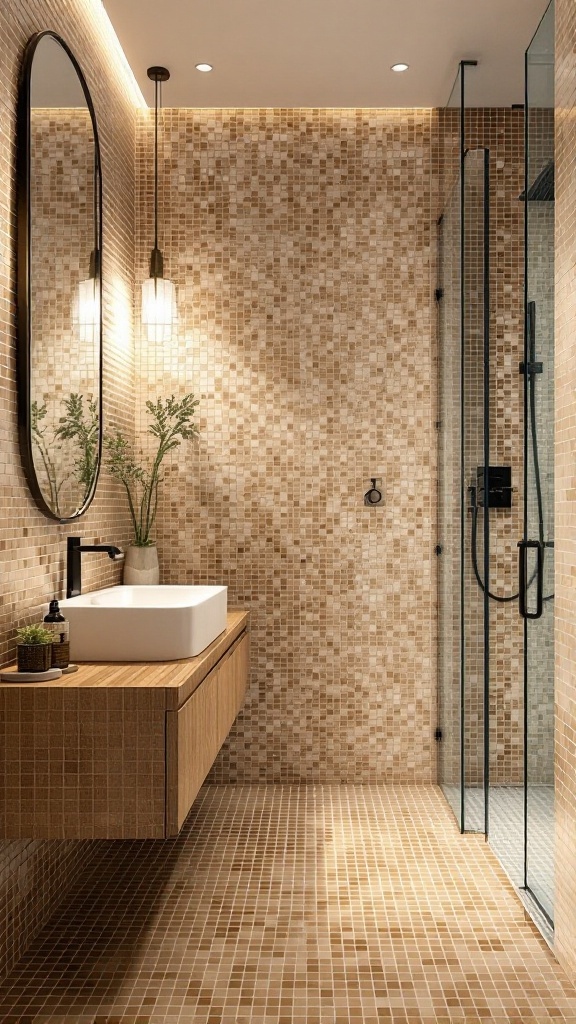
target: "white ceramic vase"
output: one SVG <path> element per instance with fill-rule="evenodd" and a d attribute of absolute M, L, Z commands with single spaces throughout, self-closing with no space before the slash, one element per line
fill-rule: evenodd
<path fill-rule="evenodd" d="M 159 568 L 158 555 L 156 546 L 141 547 L 132 545 L 126 549 L 124 564 L 123 581 L 124 585 L 159 585 Z"/>

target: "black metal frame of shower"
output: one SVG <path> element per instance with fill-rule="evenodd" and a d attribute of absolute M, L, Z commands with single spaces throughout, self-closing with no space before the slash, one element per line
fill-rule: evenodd
<path fill-rule="evenodd" d="M 523 362 L 520 367 L 523 378 L 523 409 L 524 415 L 522 539 L 519 543 L 519 589 L 510 595 L 493 594 L 490 588 L 490 417 L 491 413 L 490 306 L 490 150 L 481 146 L 473 150 L 467 146 L 466 91 L 466 70 L 477 65 L 476 61 L 462 60 L 449 106 L 460 107 L 458 142 L 459 190 L 452 194 L 459 199 L 459 281 L 452 295 L 460 302 L 459 401 L 459 598 L 458 619 L 453 618 L 459 641 L 459 816 L 455 780 L 448 776 L 446 795 L 456 814 L 462 832 L 469 830 L 469 819 L 475 829 L 481 830 L 480 819 L 474 821 L 473 806 L 467 806 L 467 780 L 470 776 L 466 717 L 468 644 L 466 616 L 469 609 L 466 576 L 470 554 L 476 581 L 482 594 L 483 635 L 482 639 L 483 781 L 484 814 L 483 829 L 487 840 L 490 835 L 490 601 L 505 602 L 519 599 L 519 612 L 523 619 L 523 783 L 524 823 L 523 846 L 523 887 L 551 927 L 551 917 L 529 884 L 528 792 L 529 784 L 529 639 L 530 621 L 541 616 L 543 603 L 553 598 L 553 593 L 543 595 L 543 584 L 545 549 L 554 545 L 546 539 L 538 446 L 536 404 L 537 384 L 542 368 L 535 354 L 534 302 L 530 302 L 528 272 L 529 248 L 529 199 L 552 199 L 553 166 L 544 168 L 537 177 L 538 195 L 530 192 L 528 50 L 525 58 L 524 136 L 524 193 L 517 198 L 524 200 L 524 302 Z M 470 426 L 467 420 L 466 383 L 470 360 L 476 358 L 474 323 L 475 307 L 467 307 L 467 303 L 479 301 L 468 293 L 468 217 L 479 241 L 479 215 L 482 219 L 482 282 L 477 281 L 483 319 L 481 335 L 483 380 L 482 391 L 482 470 L 478 469 L 478 483 L 468 487 L 466 456 Z M 467 205 L 467 162 L 472 152 L 482 153 L 483 206 L 470 210 Z M 532 465 L 538 510 L 538 541 L 530 539 L 529 493 Z M 483 513 L 483 547 L 482 570 L 477 569 L 476 542 L 479 505 Z M 440 715 L 436 738 L 443 743 L 444 736 L 442 679 L 440 683 Z M 528 574 L 528 556 L 532 548 L 537 554 L 536 564 Z M 469 510 L 472 515 L 471 548 L 467 551 Z M 534 582 L 536 586 L 536 605 L 528 603 L 529 593 Z M 436 553 L 444 554 L 444 538 L 439 535 Z M 436 296 L 439 301 L 446 297 L 441 286 Z M 481 480 L 483 485 L 483 500 L 477 497 Z M 512 480 L 508 479 L 506 487 L 510 497 Z M 471 491 L 471 509 L 466 500 Z"/>

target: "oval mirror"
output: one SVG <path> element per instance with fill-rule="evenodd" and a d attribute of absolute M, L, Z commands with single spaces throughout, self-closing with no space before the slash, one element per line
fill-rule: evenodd
<path fill-rule="evenodd" d="M 30 40 L 24 54 L 18 99 L 17 194 L 18 214 L 18 409 L 20 444 L 24 470 L 34 500 L 44 515 L 66 523 L 85 513 L 94 495 L 101 460 L 102 432 L 101 223 L 102 193 L 100 155 L 95 114 L 88 87 L 75 57 L 63 40 L 52 32 L 40 32 Z"/>

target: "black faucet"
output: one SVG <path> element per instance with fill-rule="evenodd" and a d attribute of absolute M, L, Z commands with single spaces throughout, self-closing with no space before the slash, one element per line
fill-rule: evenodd
<path fill-rule="evenodd" d="M 112 545 L 81 545 L 81 537 L 67 537 L 67 584 L 66 597 L 71 598 L 81 595 L 81 553 L 86 552 L 106 552 L 112 560 L 121 560 L 124 556 L 120 549 Z"/>

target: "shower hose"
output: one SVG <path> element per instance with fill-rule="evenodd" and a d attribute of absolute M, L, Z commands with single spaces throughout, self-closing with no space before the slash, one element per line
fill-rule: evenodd
<path fill-rule="evenodd" d="M 538 515 L 538 539 L 544 556 L 547 545 L 544 538 L 544 526 L 543 503 L 538 445 L 535 392 L 535 380 L 536 374 L 533 369 L 529 369 L 529 405 L 531 446 Z M 518 600 L 519 592 L 509 596 L 495 594 L 488 590 L 481 578 L 478 566 L 477 550 L 478 506 L 475 487 L 471 487 L 472 497 L 471 553 L 474 574 L 479 587 L 483 593 L 487 593 L 489 598 L 500 603 L 506 603 Z M 530 363 L 533 368 L 535 361 L 534 343 L 532 338 L 530 345 Z M 535 569 L 527 583 L 527 589 L 531 586 L 538 574 Z M 543 597 L 543 601 L 551 601 L 554 597 L 553 593 Z"/>

